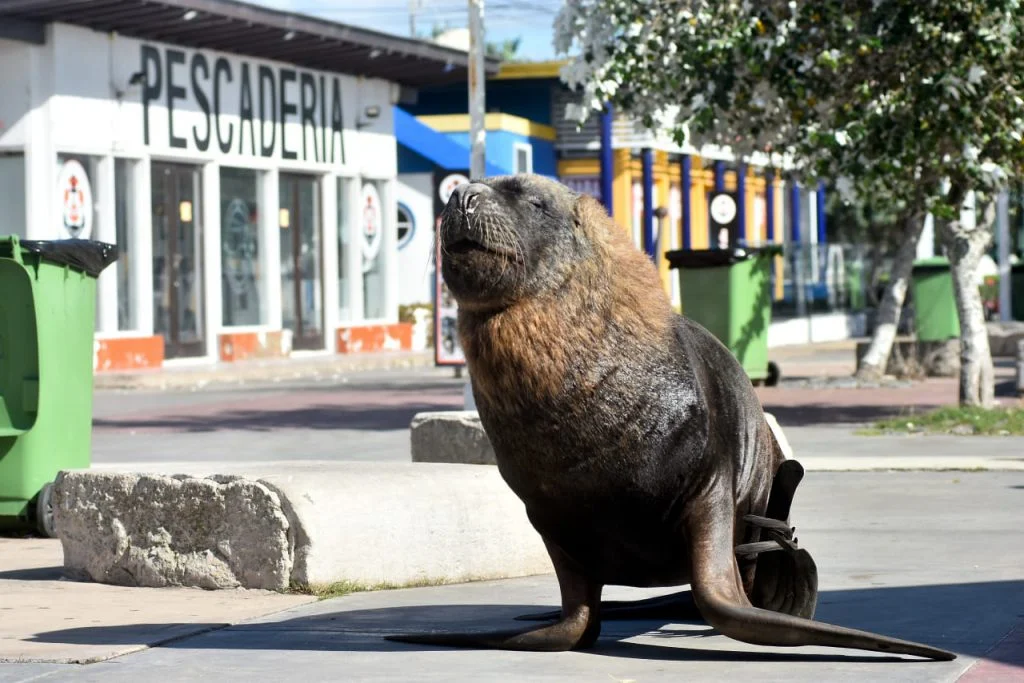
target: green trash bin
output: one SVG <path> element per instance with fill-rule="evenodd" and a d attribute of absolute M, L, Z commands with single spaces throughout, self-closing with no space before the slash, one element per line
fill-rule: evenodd
<path fill-rule="evenodd" d="M 756 249 L 744 248 L 670 251 L 665 254 L 671 268 L 678 269 L 683 314 L 705 328 L 715 336 L 736 356 L 752 382 L 773 385 L 779 380 L 778 366 L 768 360 L 768 331 L 771 320 L 771 280 L 773 257 L 782 251 L 777 246 Z"/>
<path fill-rule="evenodd" d="M 960 337 L 960 328 L 953 287 L 952 275 L 948 259 L 940 257 L 915 260 L 912 270 L 911 283 L 916 334 L 918 341 L 937 342 Z"/>
<path fill-rule="evenodd" d="M 1011 284 L 1012 298 L 1011 315 L 1014 320 L 1024 321 L 1024 262 L 1011 265 Z"/>
<path fill-rule="evenodd" d="M 92 406 L 93 338 L 95 323 L 96 281 L 100 271 L 116 259 L 115 246 L 86 240 L 42 241 L 21 241 L 16 237 L 0 237 L 0 530 L 35 530 L 54 536 L 48 508 L 49 487 L 60 470 L 90 466 Z"/>

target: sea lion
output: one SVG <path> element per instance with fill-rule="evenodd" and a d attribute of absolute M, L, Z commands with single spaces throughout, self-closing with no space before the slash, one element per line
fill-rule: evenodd
<path fill-rule="evenodd" d="M 808 553 L 797 545 L 788 520 L 791 500 L 804 471 L 795 460 L 786 460 L 772 434 L 750 380 L 731 352 L 704 328 L 673 311 L 652 262 L 631 243 L 595 200 L 539 175 L 494 177 L 457 187 L 443 211 L 439 234 L 443 278 L 459 305 L 457 325 L 480 418 L 493 446 L 501 476 L 523 502 L 529 519 L 544 541 L 558 578 L 562 605 L 549 624 L 493 633 L 437 633 L 388 636 L 388 640 L 439 645 L 554 651 L 588 648 L 599 638 L 601 613 L 626 617 L 647 614 L 698 615 L 726 636 L 749 643 L 779 646 L 819 645 L 906 654 L 943 661 L 956 655 L 930 646 L 812 621 L 817 592 L 816 568 Z M 690 584 L 690 592 L 639 603 L 601 604 L 603 585 L 658 587 Z"/>

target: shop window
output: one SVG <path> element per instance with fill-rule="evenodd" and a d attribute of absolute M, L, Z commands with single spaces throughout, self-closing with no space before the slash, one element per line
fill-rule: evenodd
<path fill-rule="evenodd" d="M 515 166 L 514 173 L 533 173 L 532 156 L 533 149 L 531 145 L 527 143 L 514 143 Z"/>
<path fill-rule="evenodd" d="M 136 267 L 134 262 L 135 248 L 135 209 L 136 187 L 134 177 L 134 169 L 137 162 L 125 159 L 115 159 L 115 212 L 116 242 L 118 249 L 118 257 L 115 263 L 117 281 L 118 329 L 124 331 L 138 330 L 138 323 L 135 302 L 138 294 L 133 284 L 133 273 Z"/>
<path fill-rule="evenodd" d="M 222 255 L 222 293 L 223 325 L 228 326 L 259 325 L 266 322 L 264 289 L 265 283 L 260 265 L 259 173 L 246 169 L 222 168 L 220 172 L 221 239 Z"/>
<path fill-rule="evenodd" d="M 385 273 L 383 239 L 386 227 L 386 215 L 383 209 L 383 197 L 384 183 L 372 181 L 364 181 L 360 193 L 360 205 L 358 213 L 358 237 L 362 251 L 363 291 L 364 302 L 363 317 L 367 319 L 378 319 L 386 317 L 385 304 Z"/>
<path fill-rule="evenodd" d="M 19 152 L 9 154 L 0 154 L 0 188 L 4 188 L 0 195 L 0 214 L 3 218 L 5 223 L 4 233 L 17 235 L 22 238 L 26 237 L 27 231 L 25 160 L 24 155 Z"/>
<path fill-rule="evenodd" d="M 399 203 L 397 207 L 397 217 L 396 221 L 397 243 L 398 249 L 404 248 L 411 240 L 414 234 L 415 228 L 414 218 L 410 209 L 403 204 Z"/>
<path fill-rule="evenodd" d="M 352 234 L 352 210 L 351 197 L 354 181 L 347 178 L 339 178 L 337 186 L 338 264 L 338 286 L 339 320 L 346 321 L 352 320 L 353 316 L 350 292 L 350 267 L 348 261 L 348 255 L 353 243 Z"/>

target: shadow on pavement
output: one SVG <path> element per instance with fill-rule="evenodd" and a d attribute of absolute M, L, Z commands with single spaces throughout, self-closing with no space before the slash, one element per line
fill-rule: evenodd
<path fill-rule="evenodd" d="M 1007 664 L 1024 666 L 1024 649 L 991 649 L 1020 622 L 1020 604 L 1024 596 L 1024 580 L 903 587 L 879 587 L 821 592 L 816 620 L 915 641 L 976 657 L 987 656 Z M 525 623 L 513 621 L 514 616 L 537 611 L 539 605 L 422 605 L 336 611 L 262 623 L 246 623 L 220 630 L 203 638 L 186 638 L 162 644 L 167 648 L 384 652 L 436 648 L 385 641 L 384 635 L 430 631 L 479 631 L 525 627 Z M 662 621 L 606 621 L 598 645 L 586 653 L 603 656 L 665 660 L 738 661 L 792 661 L 879 662 L 890 661 L 921 662 L 913 657 L 889 657 L 879 654 L 818 654 L 790 652 L 701 649 L 699 639 L 716 634 L 711 628 L 664 628 Z M 62 629 L 35 635 L 34 641 L 71 644 L 129 644 L 137 642 L 130 626 Z M 683 640 L 685 645 L 679 648 L 620 641 L 643 634 L 665 642 Z M 150 633 L 179 624 L 147 624 L 133 627 Z M 196 630 L 217 627 L 213 624 L 196 624 Z M 334 605 L 343 606 L 346 599 L 341 597 Z"/>
<path fill-rule="evenodd" d="M 930 405 L 880 405 L 876 404 L 854 405 L 813 404 L 793 405 L 773 405 L 770 400 L 766 400 L 763 407 L 765 411 L 774 415 L 782 427 L 797 427 L 844 424 L 853 425 L 868 424 L 914 411 L 918 413 L 932 411 L 937 407 Z"/>
<path fill-rule="evenodd" d="M 0 580 L 29 581 L 56 581 L 64 578 L 64 567 L 60 566 L 54 566 L 52 567 L 45 567 L 0 571 Z"/>
<path fill-rule="evenodd" d="M 454 409 L 452 401 L 405 403 L 401 405 L 366 404 L 358 406 L 330 405 L 316 405 L 284 410 L 262 410 L 212 411 L 208 414 L 133 418 L 95 418 L 92 425 L 97 429 L 130 430 L 154 430 L 174 432 L 210 432 L 222 430 L 236 430 L 266 432 L 283 429 L 337 430 L 341 429 L 382 430 L 407 429 L 414 415 L 419 412 Z"/>

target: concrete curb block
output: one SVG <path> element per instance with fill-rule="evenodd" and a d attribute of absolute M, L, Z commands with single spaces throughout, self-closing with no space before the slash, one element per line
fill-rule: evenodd
<path fill-rule="evenodd" d="M 439 462 L 496 465 L 496 460 L 494 452 L 476 410 L 465 410 L 461 411 L 448 411 L 426 412 L 416 414 L 410 424 L 411 456 L 414 462 Z"/>
<path fill-rule="evenodd" d="M 522 505 L 494 469 L 455 464 L 374 463 L 338 463 L 318 467 L 281 469 L 237 475 L 192 476 L 100 471 L 64 471 L 55 482 L 55 521 L 69 572 L 100 582 L 144 586 L 240 587 L 282 590 L 291 586 L 351 582 L 365 586 L 456 582 L 517 577 L 551 572 L 552 567 L 540 537 L 529 523 Z"/>
<path fill-rule="evenodd" d="M 416 414 L 410 425 L 412 453 L 412 461 L 419 462 L 485 464 L 496 465 L 495 454 L 479 418 L 478 412 L 474 410 L 425 412 Z M 795 454 L 774 415 L 766 412 L 765 417 L 786 458 L 791 460 Z"/>

